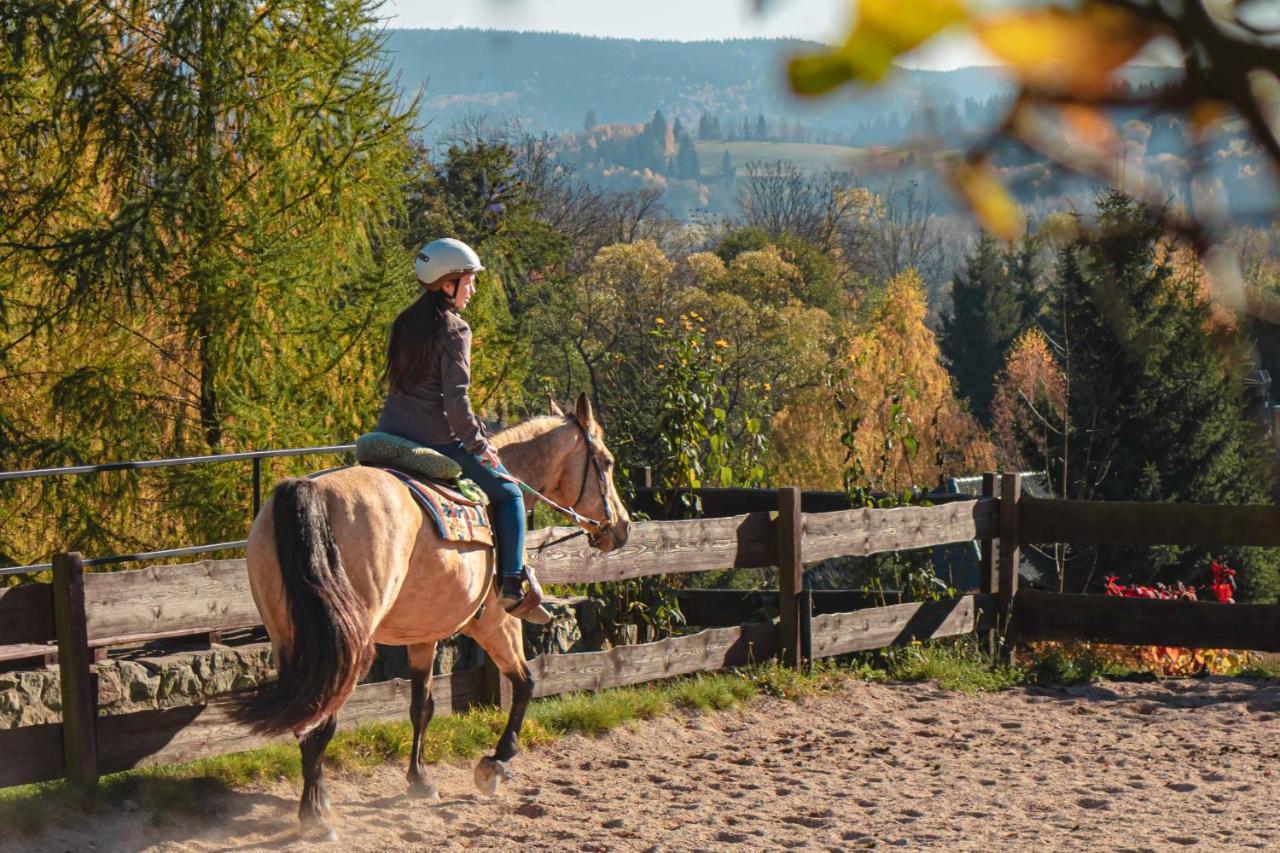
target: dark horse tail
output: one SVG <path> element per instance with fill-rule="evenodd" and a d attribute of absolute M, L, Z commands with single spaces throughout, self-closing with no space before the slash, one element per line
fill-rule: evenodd
<path fill-rule="evenodd" d="M 336 711 L 372 662 L 373 652 L 367 613 L 346 575 L 332 535 L 326 508 L 315 483 L 308 479 L 286 479 L 274 491 L 273 521 L 279 565 L 291 628 L 291 640 L 276 647 L 279 678 L 238 696 L 234 715 L 258 733 L 275 733 L 306 730 Z"/>

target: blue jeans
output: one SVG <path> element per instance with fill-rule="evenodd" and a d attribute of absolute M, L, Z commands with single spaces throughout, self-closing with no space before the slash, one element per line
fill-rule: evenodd
<path fill-rule="evenodd" d="M 427 445 L 432 449 L 456 461 L 462 467 L 462 476 L 473 480 L 489 498 L 495 527 L 498 569 L 502 577 L 513 577 L 521 575 L 524 554 L 526 526 L 525 506 L 519 486 L 496 476 L 493 469 L 483 463 L 481 457 L 468 453 L 461 442 L 441 445 Z M 504 466 L 499 465 L 497 470 L 509 474 Z"/>

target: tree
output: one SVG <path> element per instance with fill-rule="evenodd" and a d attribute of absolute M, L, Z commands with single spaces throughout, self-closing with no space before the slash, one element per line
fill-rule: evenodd
<path fill-rule="evenodd" d="M 832 485 L 821 472 L 844 471 L 839 485 L 856 492 L 879 491 L 899 495 L 906 488 L 936 486 L 939 477 L 988 468 L 994 464 L 994 451 L 979 427 L 954 396 L 953 381 L 942 364 L 935 336 L 927 325 L 923 283 L 917 274 L 909 272 L 890 281 L 863 323 L 851 330 L 837 346 L 837 355 L 828 371 L 827 405 L 823 407 L 813 394 L 800 395 L 774 418 L 773 443 L 783 469 L 805 481 Z M 829 465 L 837 452 L 842 457 L 838 466 Z"/>
<path fill-rule="evenodd" d="M 674 164 L 676 176 L 681 179 L 688 180 L 698 180 L 701 175 L 701 167 L 699 157 L 694 142 L 682 128 L 675 134 L 676 150 L 676 155 Z"/>
<path fill-rule="evenodd" d="M 885 282 L 910 270 L 915 270 L 929 286 L 939 283 L 943 259 L 942 242 L 934 213 L 936 202 L 931 192 L 916 181 L 898 182 L 892 181 L 875 193 L 848 193 L 847 199 L 848 210 L 860 215 L 842 218 L 839 234 L 846 256 L 861 269 Z"/>
<path fill-rule="evenodd" d="M 1262 462 L 1261 447 L 1245 415 L 1242 360 L 1231 345 L 1234 330 L 1214 315 L 1195 266 L 1178 269 L 1161 235 L 1158 220 L 1134 201 L 1114 192 L 1099 198 L 1095 230 L 1086 232 L 1062 252 L 1051 295 L 1048 330 L 1066 383 L 1068 438 L 1063 466 L 1047 465 L 1058 489 L 1071 498 L 1237 504 L 1268 502 L 1269 466 Z M 1200 581 L 1207 575 L 1209 552 L 1203 549 L 1163 548 L 1151 553 L 1122 549 L 1103 549 L 1067 583 L 1075 589 L 1100 582 L 1092 566 L 1125 564 L 1143 572 L 1145 581 Z M 1240 571 L 1245 596 L 1268 599 L 1280 592 L 1280 576 L 1274 559 L 1258 549 L 1225 549 L 1214 556 L 1226 556 Z"/>
<path fill-rule="evenodd" d="M 729 151 L 725 150 L 722 155 L 720 169 L 721 176 L 727 181 L 732 181 L 736 176 L 736 170 L 731 157 Z"/>
<path fill-rule="evenodd" d="M 583 130 L 588 133 L 596 127 L 598 123 L 597 115 L 595 109 L 590 109 L 586 114 L 583 124 Z"/>
<path fill-rule="evenodd" d="M 416 105 L 404 102 L 381 57 L 374 2 L 292 0 L 260 6 L 238 2 L 43 3 L 21 0 L 5 7 L 6 37 L 0 49 L 0 98 L 0 157 L 8 166 L 0 180 L 0 309 L 4 312 L 0 354 L 0 453 L 10 468 L 345 440 L 377 414 L 381 339 L 371 335 L 410 293 L 408 263 L 397 228 L 413 153 L 408 138 Z M 152 543 L 156 531 L 140 529 L 136 517 L 144 501 L 169 508 L 164 527 L 207 541 L 242 536 L 239 473 L 214 466 L 147 478 L 115 477 L 102 492 L 57 486 L 61 499 L 30 515 L 44 530 L 5 526 L 6 549 L 10 555 L 48 555 L 49 519 L 61 516 L 60 537 L 100 554 Z"/>
<path fill-rule="evenodd" d="M 853 182 L 851 173 L 828 170 L 818 173 L 806 173 L 788 161 L 748 161 L 739 192 L 739 201 L 746 226 L 761 229 L 773 239 L 786 234 L 794 235 L 828 252 L 834 250 L 852 215 L 862 206 L 862 195 L 848 191 Z"/>
<path fill-rule="evenodd" d="M 942 320 L 941 348 L 956 379 L 958 395 L 969 400 L 974 415 L 983 423 L 989 423 L 994 379 L 1004 363 L 1009 347 L 1026 326 L 1025 302 L 1012 284 L 1010 271 L 995 239 L 983 231 L 977 245 L 966 261 L 966 271 L 954 276 L 952 292 L 952 312 Z"/>

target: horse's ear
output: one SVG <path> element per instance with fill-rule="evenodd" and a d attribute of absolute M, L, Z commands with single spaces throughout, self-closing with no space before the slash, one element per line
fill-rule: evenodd
<path fill-rule="evenodd" d="M 584 426 L 589 425 L 594 420 L 594 416 L 591 402 L 588 396 L 585 392 L 581 392 L 576 402 L 575 411 L 575 418 Z"/>
<path fill-rule="evenodd" d="M 549 411 L 551 415 L 563 417 L 565 414 L 558 404 L 553 396 L 549 394 L 548 397 Z"/>

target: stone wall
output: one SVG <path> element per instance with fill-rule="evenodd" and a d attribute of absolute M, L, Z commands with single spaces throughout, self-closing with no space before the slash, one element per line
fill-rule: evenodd
<path fill-rule="evenodd" d="M 215 646 L 206 650 L 105 660 L 92 666 L 97 676 L 99 710 L 102 716 L 204 703 L 209 696 L 255 685 L 274 674 L 269 644 L 254 644 L 238 647 Z M 54 666 L 31 671 L 0 673 L 0 728 L 61 721 L 61 692 L 59 669 Z"/>
<path fill-rule="evenodd" d="M 100 715 L 110 715 L 204 703 L 210 696 L 256 685 L 274 675 L 269 643 L 256 643 L 239 646 L 214 646 L 208 649 L 180 652 L 133 652 L 92 665 L 97 677 Z M 546 626 L 525 625 L 525 652 L 528 659 L 540 654 L 597 650 L 608 646 L 595 604 L 587 598 L 549 599 L 547 606 L 556 618 Z M 0 673 L 0 729 L 61 721 L 61 689 L 57 666 L 28 671 Z M 438 644 L 435 673 L 444 674 L 483 665 L 484 655 L 471 639 L 459 636 Z M 407 655 L 403 647 L 379 647 L 379 656 L 365 681 L 376 681 L 408 676 Z"/>

